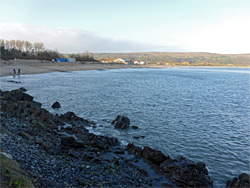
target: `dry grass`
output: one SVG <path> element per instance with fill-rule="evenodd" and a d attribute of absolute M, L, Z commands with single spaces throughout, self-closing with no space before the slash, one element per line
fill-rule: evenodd
<path fill-rule="evenodd" d="M 20 165 L 9 156 L 4 152 L 1 151 L 0 154 L 0 168 L 1 172 L 0 181 L 0 187 L 3 188 L 33 188 L 34 186 L 32 183 L 31 179 L 20 167 Z"/>

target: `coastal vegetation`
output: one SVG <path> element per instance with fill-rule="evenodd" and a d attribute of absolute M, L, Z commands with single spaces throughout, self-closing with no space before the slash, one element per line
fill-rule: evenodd
<path fill-rule="evenodd" d="M 8 60 L 17 58 L 20 59 L 33 59 L 50 60 L 58 58 L 67 58 L 71 57 L 72 58 L 76 58 L 77 61 L 95 61 L 92 54 L 90 52 L 86 51 L 80 54 L 62 54 L 60 53 L 56 50 L 50 50 L 46 48 L 43 42 L 38 42 L 32 43 L 28 41 L 20 40 L 8 40 L 0 39 L 0 58 L 4 60 Z"/>
<path fill-rule="evenodd" d="M 16 58 L 23 59 L 38 59 L 49 60 L 58 58 L 60 56 L 59 52 L 51 50 L 45 48 L 44 43 L 40 42 L 30 43 L 32 42 L 21 40 L 8 40 L 0 39 L 0 47 L 1 59 L 8 60 Z"/>
<path fill-rule="evenodd" d="M 181 53 L 165 52 L 139 52 L 137 53 L 96 53 L 94 54 L 94 58 L 98 60 L 104 59 L 108 59 L 125 58 L 132 61 L 145 61 L 151 64 L 154 64 L 161 63 L 162 65 L 167 64 L 171 65 L 188 66 L 244 66 L 249 66 L 250 64 L 250 54 L 217 54 L 213 53 L 195 52 L 185 52 Z"/>

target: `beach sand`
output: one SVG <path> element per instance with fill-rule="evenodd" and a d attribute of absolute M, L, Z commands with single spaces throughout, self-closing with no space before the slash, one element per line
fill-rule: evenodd
<path fill-rule="evenodd" d="M 16 69 L 16 73 L 20 68 L 21 70 L 21 75 L 28 74 L 37 74 L 41 73 L 58 72 L 78 71 L 85 70 L 99 70 L 110 69 L 131 68 L 132 68 L 152 67 L 153 66 L 141 65 L 137 65 L 115 64 L 105 64 L 97 62 L 53 62 L 49 61 L 33 60 L 12 60 L 6 61 L 2 60 L 0 68 L 1 68 L 0 73 L 0 77 L 13 75 L 13 69 Z"/>

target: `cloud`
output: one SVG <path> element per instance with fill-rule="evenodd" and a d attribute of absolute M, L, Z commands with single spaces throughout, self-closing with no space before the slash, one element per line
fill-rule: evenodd
<path fill-rule="evenodd" d="M 250 39 L 249 35 L 250 31 L 249 21 L 250 21 L 249 17 L 239 17 L 235 16 L 233 19 L 229 19 L 219 23 L 205 27 L 195 30 L 189 31 L 182 33 L 176 37 L 179 41 L 179 43 L 184 47 L 191 49 L 191 51 L 195 51 L 212 52 L 230 54 L 235 53 L 233 54 L 240 53 L 249 53 L 250 51 L 249 49 Z"/>
<path fill-rule="evenodd" d="M 20 40 L 26 40 L 32 42 L 43 42 L 47 48 L 53 50 L 57 50 L 64 53 L 76 53 L 83 52 L 87 50 L 91 52 L 137 52 L 160 51 L 184 51 L 179 48 L 174 46 L 160 45 L 153 45 L 145 43 L 131 41 L 121 40 L 117 40 L 100 36 L 97 33 L 85 30 L 78 29 L 66 28 L 39 27 L 26 25 L 18 23 L 0 23 L 0 31 L 1 35 L 0 38 L 8 40 L 13 40 L 11 39 Z"/>

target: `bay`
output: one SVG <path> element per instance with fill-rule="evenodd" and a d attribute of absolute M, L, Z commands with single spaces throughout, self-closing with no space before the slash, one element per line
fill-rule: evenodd
<path fill-rule="evenodd" d="M 209 174 L 214 180 L 214 187 L 225 187 L 226 181 L 244 172 L 249 173 L 250 165 L 249 157 L 250 151 L 250 68 L 192 68 L 172 68 L 156 69 L 152 68 L 142 69 L 122 69 L 98 71 L 80 71 L 60 73 L 54 73 L 31 75 L 22 75 L 18 77 L 0 77 L 2 91 L 26 87 L 28 93 L 35 97 L 34 100 L 41 102 L 46 109 L 59 114 L 71 111 L 82 117 L 97 122 L 97 128 L 90 130 L 96 133 L 116 137 L 124 144 L 132 142 L 140 146 L 150 146 L 160 150 L 167 155 L 174 157 L 181 155 L 195 161 L 205 162 L 209 170 Z M 124 115 L 130 118 L 132 125 L 138 126 L 139 130 L 115 130 L 110 123 L 117 115 Z M 62 108 L 54 110 L 50 106 L 56 101 L 60 101 Z M 145 136 L 145 138 L 133 139 L 134 136 Z"/>

